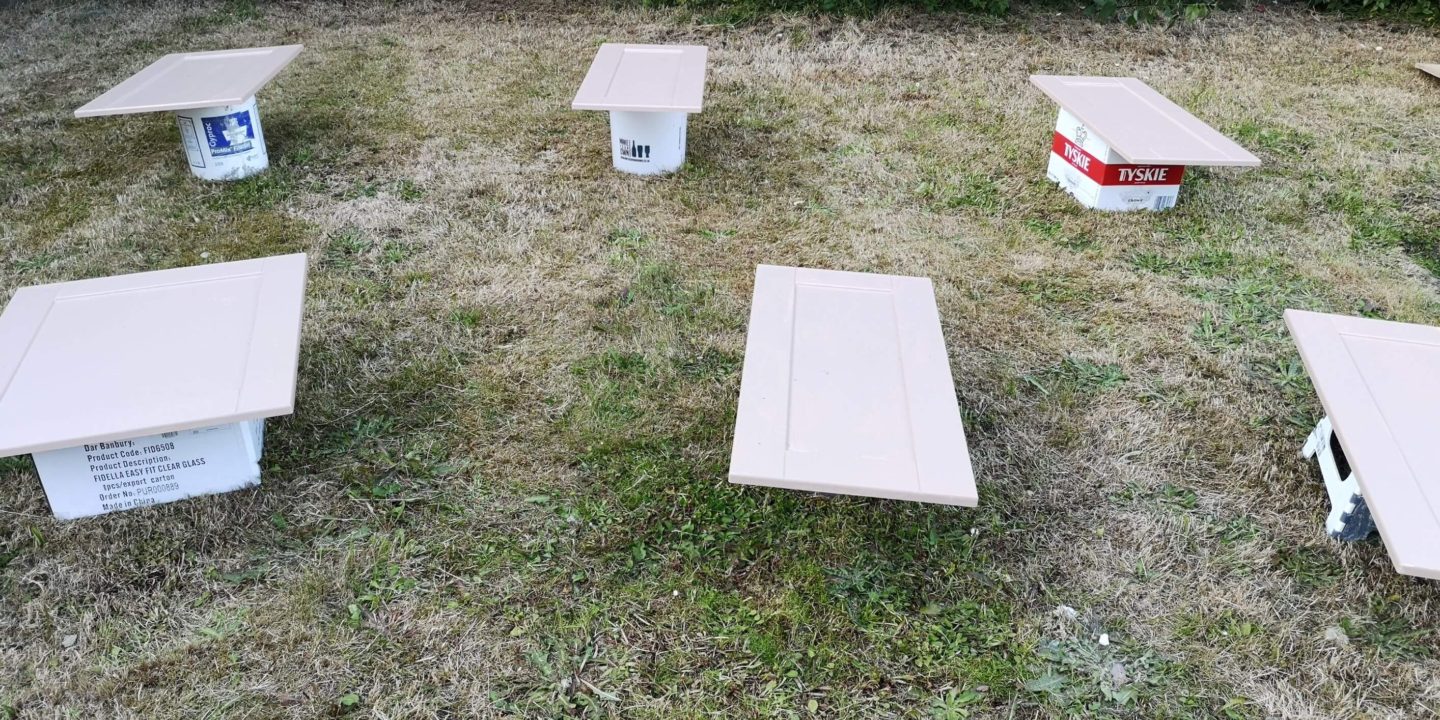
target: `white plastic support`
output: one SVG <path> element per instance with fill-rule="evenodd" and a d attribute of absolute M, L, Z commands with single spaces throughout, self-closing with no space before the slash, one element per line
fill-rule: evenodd
<path fill-rule="evenodd" d="M 1350 542 L 1365 539 L 1376 531 L 1376 527 L 1355 475 L 1349 468 L 1329 418 L 1321 419 L 1308 438 L 1301 452 L 1302 457 L 1317 460 L 1332 507 L 1326 522 L 1327 533 L 1334 539 Z"/>

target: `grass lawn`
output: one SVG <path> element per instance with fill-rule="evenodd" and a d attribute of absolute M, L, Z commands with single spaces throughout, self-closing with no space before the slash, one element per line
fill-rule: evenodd
<path fill-rule="evenodd" d="M 1280 318 L 1287 306 L 1440 325 L 1440 84 L 1410 67 L 1440 57 L 1434 32 L 1264 8 L 1167 30 L 1024 12 L 1007 19 L 899 13 L 868 20 L 772 16 L 738 28 L 686 11 L 581 5 L 106 3 L 94 1 L 0 9 L 0 302 L 26 285 L 303 251 L 312 261 L 296 415 L 270 422 L 261 488 L 65 524 L 53 521 L 30 458 L 0 459 L 0 718 L 545 717 L 703 718 L 1433 718 L 1440 709 L 1440 585 L 1396 575 L 1379 540 L 1341 546 L 1323 535 L 1324 489 L 1297 451 L 1321 409 Z M 982 497 L 973 510 L 732 486 L 725 481 L 754 266 L 763 262 L 932 277 Z M 1043 178 L 1056 108 L 1026 82 L 1032 73 L 1136 75 L 1263 157 L 1258 171 L 1192 170 L 1173 212 L 1114 215 L 1087 212 Z M 304 42 L 307 51 L 259 97 L 273 167 L 248 181 L 207 185 L 190 177 L 168 114 L 74 120 L 72 110 L 166 52 Z M 602 41 L 697 43 L 711 47 L 707 107 L 690 125 L 690 165 L 672 177 L 645 180 L 612 171 L 604 115 L 569 111 L 570 98 Z"/>

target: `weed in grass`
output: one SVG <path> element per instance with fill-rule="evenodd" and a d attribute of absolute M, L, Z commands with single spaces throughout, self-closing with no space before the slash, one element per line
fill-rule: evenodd
<path fill-rule="evenodd" d="M 285 166 L 272 166 L 264 172 L 239 180 L 217 183 L 204 183 L 201 189 L 200 200 L 209 209 L 243 216 L 255 211 L 270 210 L 289 201 L 297 192 L 297 180 L 294 170 Z"/>
<path fill-rule="evenodd" d="M 1036 648 L 1035 655 L 1038 660 L 1031 672 L 1032 677 L 1024 683 L 1024 689 L 1033 696 L 1071 713 L 1103 713 L 1107 710 L 1142 703 L 1165 688 L 1164 665 L 1148 653 L 1131 649 L 1125 643 L 1113 640 L 1103 646 L 1089 638 L 1047 639 Z"/>
<path fill-rule="evenodd" d="M 651 238 L 642 231 L 631 228 L 618 228 L 610 232 L 607 237 L 607 242 L 612 249 L 612 262 L 620 264 L 629 264 L 637 262 L 640 258 L 642 253 L 651 243 Z"/>
<path fill-rule="evenodd" d="M 342 713 L 349 713 L 358 710 L 362 705 L 362 700 L 359 694 L 354 692 L 348 692 L 341 695 L 336 699 L 335 703 Z"/>
<path fill-rule="evenodd" d="M 1177 625 L 1177 635 L 1185 639 L 1200 641 L 1210 646 L 1221 646 L 1233 649 L 1258 641 L 1265 633 L 1263 626 L 1253 619 L 1245 617 L 1230 608 L 1216 612 L 1198 612 L 1187 615 Z"/>
<path fill-rule="evenodd" d="M 1025 382 L 1045 395 L 1070 397 L 1098 393 L 1118 387 L 1129 379 L 1119 365 L 1098 363 L 1068 355 L 1057 365 L 1041 372 L 1021 377 Z"/>
<path fill-rule="evenodd" d="M 1179 265 L 1163 254 L 1151 251 L 1141 251 L 1130 254 L 1130 263 L 1135 269 L 1158 274 L 1171 274 Z"/>
<path fill-rule="evenodd" d="M 1222 544 L 1229 546 L 1244 544 L 1257 538 L 1261 532 L 1261 528 L 1254 518 L 1250 516 L 1240 516 L 1227 521 L 1217 529 L 1217 537 Z"/>
<path fill-rule="evenodd" d="M 1170 483 L 1166 483 L 1161 485 L 1157 493 L 1157 499 L 1160 505 L 1180 511 L 1186 512 L 1196 509 L 1198 502 L 1198 497 L 1192 489 L 1175 485 Z"/>
<path fill-rule="evenodd" d="M 709 241 L 716 242 L 720 242 L 727 241 L 735 235 L 736 231 L 724 229 L 705 229 L 701 231 L 701 237 Z"/>
<path fill-rule="evenodd" d="M 1075 275 L 1048 274 L 1038 278 L 1022 280 L 1018 285 L 1018 289 L 1037 305 L 1048 308 L 1056 307 L 1061 308 L 1072 307 L 1080 310 L 1094 303 L 1099 295 L 1091 279 Z"/>
<path fill-rule="evenodd" d="M 1341 214 L 1351 226 L 1351 246 L 1364 253 L 1400 249 L 1418 264 L 1440 277 L 1440 231 L 1435 222 L 1440 216 L 1434 207 L 1435 191 L 1430 185 L 1440 174 L 1433 170 L 1421 170 L 1401 176 L 1405 189 L 1399 196 L 1405 200 L 1407 207 L 1401 207 L 1400 201 L 1391 197 L 1378 197 L 1368 189 L 1367 181 L 1360 178 L 1346 178 L 1338 187 L 1324 196 L 1324 203 L 1329 210 Z"/>
<path fill-rule="evenodd" d="M 1268 374 L 1273 385 L 1279 389 L 1288 397 L 1296 401 L 1304 401 L 1314 397 L 1314 389 L 1302 363 L 1297 356 L 1291 355 L 1277 361 L 1268 368 Z"/>
<path fill-rule="evenodd" d="M 187 34 L 210 32 L 231 24 L 249 22 L 261 19 L 263 15 L 254 0 L 226 0 L 208 14 L 183 17 L 177 23 L 175 30 L 180 33 Z"/>
<path fill-rule="evenodd" d="M 1233 130 L 1233 137 L 1239 142 L 1249 147 L 1270 155 L 1277 159 L 1296 159 L 1302 157 L 1316 145 L 1315 137 L 1309 133 L 1278 123 L 1252 119 L 1238 124 Z"/>
<path fill-rule="evenodd" d="M 1027 228 L 1046 241 L 1075 252 L 1085 252 L 1098 249 L 1099 245 L 1096 239 L 1088 232 L 1068 233 L 1064 232 L 1065 226 L 1061 221 L 1031 219 L 1024 222 Z"/>
<path fill-rule="evenodd" d="M 646 263 L 641 265 L 636 276 L 622 298 L 622 303 L 648 309 L 661 315 L 682 320 L 698 320 L 713 295 L 713 288 L 685 283 L 675 267 L 667 263 Z"/>
<path fill-rule="evenodd" d="M 705 348 L 693 353 L 689 353 L 676 357 L 673 361 L 680 376 L 687 379 L 719 381 L 735 377 L 741 368 L 743 357 L 730 352 L 709 348 Z"/>
<path fill-rule="evenodd" d="M 486 318 L 488 314 L 487 310 L 483 308 L 458 308 L 450 312 L 450 320 L 459 326 L 471 329 L 479 327 Z"/>
<path fill-rule="evenodd" d="M 374 179 L 366 178 L 354 182 L 347 188 L 341 192 L 340 197 L 345 200 L 353 200 L 365 198 L 375 198 L 379 196 L 381 188 L 381 184 Z"/>
<path fill-rule="evenodd" d="M 406 202 L 417 202 L 425 196 L 425 190 L 409 178 L 404 178 L 396 182 L 395 187 L 395 194 L 402 200 Z"/>
<path fill-rule="evenodd" d="M 23 259 L 13 264 L 14 269 L 20 272 L 33 272 L 43 270 L 48 267 L 61 258 L 57 255 L 44 254 L 42 253 L 30 258 Z"/>
<path fill-rule="evenodd" d="M 23 556 L 27 550 L 38 548 L 43 545 L 43 539 L 32 526 L 30 532 L 17 535 L 13 540 L 6 544 L 0 544 L 0 571 L 4 571 L 10 564 Z"/>
<path fill-rule="evenodd" d="M 402 528 L 389 535 L 375 535 L 370 537 L 370 547 L 365 549 L 367 555 L 373 555 L 375 559 L 367 564 L 359 556 L 352 556 L 352 578 L 353 605 L 358 607 L 362 614 L 376 612 L 387 604 L 404 596 L 416 588 L 419 582 L 410 576 L 406 566 L 413 555 L 424 551 L 422 547 L 409 538 Z M 355 619 L 355 614 L 352 610 L 347 616 L 352 623 Z"/>
<path fill-rule="evenodd" d="M 974 690 L 960 690 L 952 689 L 934 698 L 930 705 L 930 719 L 935 720 L 963 720 L 970 717 L 972 708 L 984 702 L 984 695 Z"/>
<path fill-rule="evenodd" d="M 645 356 L 611 350 L 572 365 L 572 372 L 581 383 L 581 392 L 586 401 L 583 405 L 576 405 L 572 412 L 584 415 L 572 415 L 572 422 L 590 431 L 614 431 L 633 423 L 640 418 L 645 407 L 642 397 L 655 387 L 656 376 Z"/>
<path fill-rule="evenodd" d="M 1055 221 L 1036 219 L 1030 219 L 1025 221 L 1025 226 L 1045 240 L 1054 241 L 1060 237 L 1064 226 L 1061 222 Z"/>
<path fill-rule="evenodd" d="M 1371 602 L 1369 617 L 1355 619 L 1343 617 L 1340 621 L 1340 626 L 1351 639 L 1358 640 L 1367 647 L 1372 648 L 1382 657 L 1396 659 L 1421 659 L 1433 656 L 1440 641 L 1440 637 L 1433 628 L 1416 625 L 1412 618 L 1405 617 L 1400 608 L 1391 600 L 1377 599 Z"/>
<path fill-rule="evenodd" d="M 392 240 L 384 243 L 381 249 L 379 259 L 380 265 L 399 265 L 411 259 L 422 252 L 422 247 L 415 243 L 396 240 Z"/>
<path fill-rule="evenodd" d="M 1187 293 L 1207 303 L 1214 309 L 1202 315 L 1201 321 L 1192 331 L 1192 337 L 1209 348 L 1218 350 L 1243 346 L 1259 348 L 1274 347 L 1283 337 L 1282 314 L 1286 308 L 1309 309 L 1315 306 L 1321 293 L 1319 287 L 1310 279 L 1297 276 L 1283 267 L 1278 260 L 1259 264 L 1248 264 L 1226 275 L 1235 277 L 1219 285 L 1199 284 L 1187 288 Z"/>
<path fill-rule="evenodd" d="M 938 169 L 928 172 L 924 180 L 917 184 L 914 193 L 919 200 L 936 210 L 947 210 L 971 208 L 987 212 L 995 212 L 1001 207 L 1001 194 L 993 179 L 977 174 L 947 172 Z"/>
<path fill-rule="evenodd" d="M 1334 556 L 1332 550 L 1301 546 L 1292 548 L 1282 548 L 1276 554 L 1279 567 L 1301 588 L 1312 589 L 1331 586 L 1344 575 L 1343 569 Z"/>
<path fill-rule="evenodd" d="M 354 228 L 347 228 L 331 235 L 325 247 L 324 260 L 327 264 L 337 270 L 353 269 L 359 265 L 361 257 L 374 247 L 374 240 L 361 230 Z"/>
<path fill-rule="evenodd" d="M 12 457 L 0 458 L 0 473 L 17 475 L 23 472 L 32 472 L 34 468 L 33 462 L 29 456 L 14 456 Z"/>

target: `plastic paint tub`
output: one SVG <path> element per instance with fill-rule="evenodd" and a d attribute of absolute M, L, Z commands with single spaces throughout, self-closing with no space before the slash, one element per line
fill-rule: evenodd
<path fill-rule="evenodd" d="M 236 180 L 254 175 L 268 168 L 268 156 L 254 96 L 239 104 L 177 111 L 176 116 L 182 143 L 189 165 L 194 175 L 204 180 Z"/>
<path fill-rule="evenodd" d="M 674 172 L 685 162 L 688 112 L 652 112 L 610 111 L 612 152 L 614 168 L 623 172 L 646 175 Z"/>

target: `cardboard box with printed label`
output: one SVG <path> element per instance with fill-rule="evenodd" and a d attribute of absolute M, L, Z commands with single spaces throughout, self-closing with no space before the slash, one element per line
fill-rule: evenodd
<path fill-rule="evenodd" d="M 1047 177 L 1076 198 L 1085 207 L 1107 211 L 1164 210 L 1176 205 L 1186 166 L 1259 166 L 1259 159 L 1134 78 L 1032 76 L 1030 81 L 1059 103 L 1060 107 L 1049 154 Z"/>
<path fill-rule="evenodd" d="M 1176 204 L 1185 169 L 1184 165 L 1141 165 L 1128 163 L 1106 143 L 1066 110 L 1061 109 L 1055 132 L 1046 176 L 1069 192 L 1086 207 L 1110 211 L 1139 210 L 1165 210 Z"/>
<path fill-rule="evenodd" d="M 198 429 L 169 432 L 127 440 L 96 443 L 33 454 L 33 458 L 54 515 L 63 520 L 171 502 L 193 496 L 222 493 L 260 484 L 260 460 L 263 447 L 263 420 L 257 420 Z"/>
<path fill-rule="evenodd" d="M 18 290 L 0 316 L 0 457 L 31 453 L 53 513 L 61 519 L 73 519 L 258 485 L 265 419 L 293 412 L 307 262 L 304 254 L 268 258 L 30 287 Z"/>

